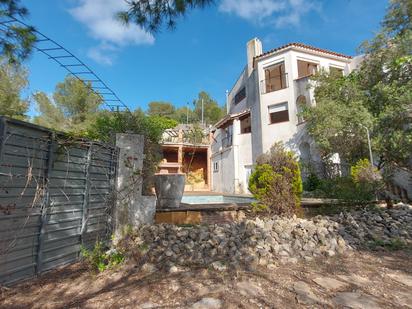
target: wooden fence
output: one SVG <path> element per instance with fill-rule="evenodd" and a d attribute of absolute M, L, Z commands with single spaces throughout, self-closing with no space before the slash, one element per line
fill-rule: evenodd
<path fill-rule="evenodd" d="M 117 162 L 117 151 L 115 147 L 86 140 L 76 140 L 42 127 L 0 116 L 0 284 L 9 284 L 75 261 L 78 259 L 81 246 L 90 247 L 98 240 L 107 240 L 111 232 L 111 214 L 114 201 L 114 185 Z"/>

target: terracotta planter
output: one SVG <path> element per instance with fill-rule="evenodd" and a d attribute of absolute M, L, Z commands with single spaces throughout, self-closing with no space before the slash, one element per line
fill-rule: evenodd
<path fill-rule="evenodd" d="M 179 208 L 183 194 L 185 185 L 185 174 L 179 174 L 155 174 L 155 188 L 157 199 L 157 208 L 161 209 L 168 208 Z"/>

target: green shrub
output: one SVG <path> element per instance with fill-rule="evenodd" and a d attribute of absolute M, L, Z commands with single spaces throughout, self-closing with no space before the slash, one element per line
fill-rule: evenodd
<path fill-rule="evenodd" d="M 304 191 L 314 191 L 320 188 L 322 182 L 320 178 L 314 173 L 310 173 L 306 180 L 303 183 L 303 187 Z"/>
<path fill-rule="evenodd" d="M 269 152 L 260 156 L 257 160 L 257 164 L 249 179 L 249 190 L 259 202 L 253 204 L 254 208 L 259 211 L 266 211 L 272 213 L 288 215 L 297 214 L 301 213 L 300 203 L 302 191 L 302 183 L 299 165 L 291 151 L 286 151 L 281 143 L 276 143 L 271 148 Z"/>
<path fill-rule="evenodd" d="M 375 196 L 379 191 L 383 189 L 384 185 L 382 176 L 376 167 L 375 167 L 366 159 L 360 159 L 355 165 L 351 167 L 351 176 L 353 181 L 356 185 L 361 187 L 365 191 L 369 191 Z"/>
<path fill-rule="evenodd" d="M 351 167 L 351 175 L 347 177 L 338 177 L 330 179 L 323 179 L 319 180 L 319 184 L 316 184 L 317 188 L 313 191 L 313 195 L 317 197 L 336 199 L 338 199 L 344 202 L 367 202 L 375 199 L 376 195 L 383 187 L 383 183 L 382 178 L 378 170 L 370 164 L 370 163 L 366 158 L 358 161 L 355 165 Z M 310 186 L 314 186 L 314 181 L 311 180 Z M 305 184 L 305 188 L 310 185 Z"/>
<path fill-rule="evenodd" d="M 319 187 L 315 192 L 317 197 L 329 198 L 334 199 L 338 199 L 344 202 L 353 202 L 360 201 L 358 202 L 371 201 L 374 197 L 374 193 L 370 191 L 370 190 L 363 186 L 356 185 L 351 177 L 337 177 L 337 178 L 321 180 L 321 183 Z"/>
<path fill-rule="evenodd" d="M 85 261 L 89 268 L 94 271 L 101 272 L 105 271 L 107 269 L 111 268 L 120 264 L 124 261 L 125 257 L 123 253 L 115 249 L 109 249 L 101 242 L 97 242 L 92 250 L 89 250 L 84 247 L 81 248 L 81 254 L 83 261 Z"/>

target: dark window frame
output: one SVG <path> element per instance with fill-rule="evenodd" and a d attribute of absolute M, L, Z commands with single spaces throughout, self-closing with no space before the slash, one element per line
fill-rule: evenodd
<path fill-rule="evenodd" d="M 234 103 L 235 105 L 241 102 L 242 101 L 246 98 L 246 87 L 243 87 L 243 88 L 239 90 L 236 94 L 234 98 Z"/>
<path fill-rule="evenodd" d="M 298 79 L 308 77 L 313 75 L 317 72 L 319 71 L 319 63 L 314 62 L 307 60 L 297 59 L 298 75 Z M 306 74 L 302 75 L 300 71 L 299 73 L 299 62 L 303 62 L 306 63 L 307 66 L 305 72 L 306 70 Z M 308 72 L 310 71 L 309 67 L 311 66 L 315 66 L 315 72 Z"/>
<path fill-rule="evenodd" d="M 251 114 L 249 112 L 248 114 L 243 116 L 239 118 L 240 123 L 240 127 L 241 131 L 240 134 L 246 134 L 251 133 Z M 245 127 L 242 127 L 242 121 L 243 121 L 248 118 L 250 119 L 250 121 L 249 126 Z"/>
<path fill-rule="evenodd" d="M 264 88 L 264 93 L 268 93 L 281 90 L 288 88 L 287 74 L 286 71 L 285 61 L 281 61 L 279 62 L 264 68 L 265 79 L 264 80 L 265 83 Z"/>
<path fill-rule="evenodd" d="M 275 104 L 268 106 L 269 122 L 270 126 L 272 124 L 276 124 L 290 121 L 289 113 L 289 109 L 288 102 L 285 102 L 281 103 Z M 276 112 L 270 112 L 270 107 L 276 106 L 280 106 L 278 105 L 286 105 L 286 110 L 284 110 Z"/>

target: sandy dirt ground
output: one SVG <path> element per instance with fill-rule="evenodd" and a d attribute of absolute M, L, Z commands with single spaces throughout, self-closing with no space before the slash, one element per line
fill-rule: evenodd
<path fill-rule="evenodd" d="M 5 308 L 195 308 L 366 308 L 412 308 L 412 253 L 408 251 L 386 252 L 375 252 L 365 251 L 308 261 L 300 261 L 296 263 L 279 265 L 271 269 L 261 268 L 252 270 L 218 271 L 211 268 L 195 269 L 182 269 L 177 273 L 143 271 L 127 263 L 117 270 L 110 270 L 97 275 L 89 272 L 79 263 L 48 273 L 39 278 L 31 280 L 9 288 L 1 288 L 0 307 Z"/>

